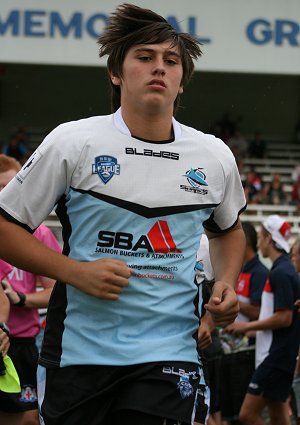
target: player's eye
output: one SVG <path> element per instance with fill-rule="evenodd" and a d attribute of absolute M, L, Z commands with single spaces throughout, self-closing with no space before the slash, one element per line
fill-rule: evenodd
<path fill-rule="evenodd" d="M 151 60 L 151 57 L 149 56 L 139 56 L 138 59 L 143 62 L 146 62 Z"/>

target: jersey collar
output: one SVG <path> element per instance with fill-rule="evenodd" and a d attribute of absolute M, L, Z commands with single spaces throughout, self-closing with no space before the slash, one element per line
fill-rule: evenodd
<path fill-rule="evenodd" d="M 121 107 L 113 114 L 114 122 L 114 123 L 120 132 L 126 135 L 131 136 L 131 134 L 128 128 L 123 119 L 121 111 Z M 174 133 L 174 140 L 180 138 L 182 131 L 181 126 L 178 121 L 177 122 L 173 116 L 172 118 L 172 122 Z"/>

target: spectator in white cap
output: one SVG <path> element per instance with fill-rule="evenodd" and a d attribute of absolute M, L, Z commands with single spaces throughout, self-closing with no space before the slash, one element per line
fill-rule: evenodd
<path fill-rule="evenodd" d="M 276 215 L 270 215 L 263 223 L 263 227 L 271 236 L 276 248 L 281 251 L 283 250 L 287 255 L 290 251 L 290 247 L 288 241 L 291 235 L 291 228 L 290 224 L 281 217 L 275 214 Z"/>
<path fill-rule="evenodd" d="M 263 257 L 271 259 L 272 265 L 271 269 L 263 291 L 260 314 L 258 319 L 247 323 L 237 322 L 230 326 L 232 333 L 244 333 L 250 331 L 256 331 L 256 368 L 249 385 L 240 413 L 240 421 L 246 425 L 263 425 L 264 423 L 261 418 L 261 412 L 267 405 L 272 425 L 290 425 L 288 403 L 299 346 L 300 330 L 300 319 L 295 302 L 299 298 L 300 290 L 300 282 L 299 277 L 288 255 L 290 250 L 288 241 L 291 233 L 291 225 L 278 215 L 271 215 L 263 223 L 258 235 L 258 246 Z"/>

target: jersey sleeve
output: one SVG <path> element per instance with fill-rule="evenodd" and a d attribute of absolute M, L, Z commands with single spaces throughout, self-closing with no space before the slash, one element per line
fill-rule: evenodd
<path fill-rule="evenodd" d="M 274 273 L 270 275 L 270 282 L 274 295 L 274 311 L 282 310 L 286 309 L 293 310 L 294 306 L 293 286 L 290 280 L 290 276 L 283 271 L 279 270 Z"/>
<path fill-rule="evenodd" d="M 43 222 L 53 209 L 59 199 L 68 192 L 73 172 L 81 153 L 77 143 L 78 137 L 69 122 L 60 126 L 53 130 L 45 139 L 24 165 L 20 171 L 0 193 L 0 213 L 8 219 L 21 225 L 28 230 L 32 232 Z"/>
<path fill-rule="evenodd" d="M 257 271 L 251 276 L 250 287 L 250 300 L 251 304 L 257 305 L 261 305 L 261 300 L 262 294 L 267 278 L 267 272 L 261 271 Z"/>

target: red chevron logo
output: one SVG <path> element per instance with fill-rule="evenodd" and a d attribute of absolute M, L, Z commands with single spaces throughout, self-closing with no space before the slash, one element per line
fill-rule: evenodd
<path fill-rule="evenodd" d="M 155 252 L 160 253 L 180 253 L 182 250 L 177 249 L 176 245 L 171 234 L 167 221 L 160 220 L 156 223 L 155 223 L 147 234 L 150 242 Z"/>

